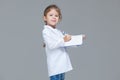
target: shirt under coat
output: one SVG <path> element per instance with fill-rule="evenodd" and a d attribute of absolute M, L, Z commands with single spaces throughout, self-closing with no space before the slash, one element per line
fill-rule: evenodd
<path fill-rule="evenodd" d="M 51 76 L 58 74 L 67 72 L 73 69 L 72 68 L 72 67 L 70 59 L 68 53 L 66 51 L 66 47 L 64 47 L 64 43 L 65 43 L 63 38 L 64 36 L 61 31 L 56 28 L 52 28 L 51 26 L 47 25 L 45 25 L 43 30 L 42 33 L 44 41 L 44 42 L 46 45 L 45 49 L 47 58 L 48 71 L 48 75 Z"/>

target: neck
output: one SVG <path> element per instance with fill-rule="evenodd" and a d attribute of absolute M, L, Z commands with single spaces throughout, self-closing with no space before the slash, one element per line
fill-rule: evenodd
<path fill-rule="evenodd" d="M 57 26 L 47 25 L 55 29 L 56 27 Z"/>

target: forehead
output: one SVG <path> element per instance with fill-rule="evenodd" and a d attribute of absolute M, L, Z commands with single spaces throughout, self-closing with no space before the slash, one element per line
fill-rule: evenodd
<path fill-rule="evenodd" d="M 49 9 L 51 10 L 47 13 L 50 14 L 57 14 L 58 16 L 59 13 L 56 9 L 52 8 L 54 9 Z"/>

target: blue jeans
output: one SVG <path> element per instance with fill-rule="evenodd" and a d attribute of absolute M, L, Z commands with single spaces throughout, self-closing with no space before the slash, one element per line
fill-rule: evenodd
<path fill-rule="evenodd" d="M 50 76 L 50 80 L 64 80 L 65 78 L 65 73 L 60 73 L 62 74 L 53 75 L 55 76 Z"/>

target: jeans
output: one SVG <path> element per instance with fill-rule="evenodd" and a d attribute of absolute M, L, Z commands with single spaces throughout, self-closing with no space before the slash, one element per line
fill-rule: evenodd
<path fill-rule="evenodd" d="M 65 78 L 65 73 L 60 73 L 62 74 L 53 75 L 55 76 L 50 76 L 50 80 L 64 80 Z"/>

